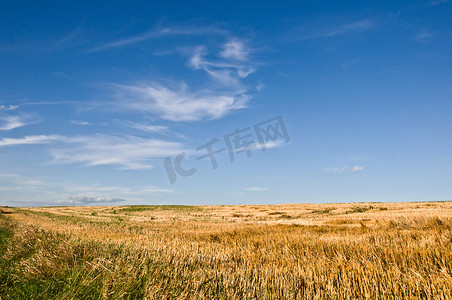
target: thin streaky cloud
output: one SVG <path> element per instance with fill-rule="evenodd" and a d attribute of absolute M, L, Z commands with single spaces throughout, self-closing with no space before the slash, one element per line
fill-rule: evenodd
<path fill-rule="evenodd" d="M 372 29 L 375 27 L 375 23 L 373 21 L 369 20 L 362 20 L 350 23 L 338 27 L 324 34 L 324 37 L 330 37 L 338 35 L 343 35 L 349 33 L 357 33 L 368 30 Z"/>
<path fill-rule="evenodd" d="M 247 151 L 250 150 L 261 149 L 266 148 L 264 149 L 269 149 L 281 147 L 289 144 L 289 142 L 284 142 L 286 141 L 282 140 L 277 139 L 279 140 L 269 141 L 262 143 L 262 144 L 258 142 L 253 143 L 246 147 L 241 148 L 241 150 Z"/>
<path fill-rule="evenodd" d="M 88 192 L 92 193 L 114 194 L 123 195 L 138 195 L 148 193 L 172 193 L 172 190 L 160 188 L 156 186 L 147 186 L 136 188 L 125 187 L 117 186 L 89 185 L 81 185 L 70 183 L 64 182 L 66 183 L 51 183 L 57 185 L 62 188 L 65 192 L 72 193 L 84 193 Z"/>
<path fill-rule="evenodd" d="M 318 29 L 307 29 L 308 32 L 303 34 L 296 34 L 292 37 L 295 40 L 325 39 L 354 33 L 359 33 L 371 30 L 377 27 L 377 23 L 373 20 L 369 19 L 364 19 L 356 21 L 320 28 Z"/>
<path fill-rule="evenodd" d="M 70 123 L 74 125 L 78 125 L 83 126 L 90 125 L 90 123 L 85 121 L 75 120 L 71 120 Z"/>
<path fill-rule="evenodd" d="M 161 37 L 165 35 L 166 33 L 165 29 L 161 29 L 157 30 L 153 30 L 131 37 L 122 39 L 104 44 L 87 50 L 87 52 L 95 52 L 109 49 L 113 48 L 117 48 L 128 45 L 144 41 L 153 38 Z"/>
<path fill-rule="evenodd" d="M 331 173 L 343 173 L 347 171 L 348 169 L 349 171 L 349 167 L 350 166 L 346 165 L 343 167 L 328 167 L 321 170 L 322 171 L 328 172 Z"/>
<path fill-rule="evenodd" d="M 228 35 L 227 31 L 214 27 L 185 27 L 187 28 L 179 27 L 160 27 L 158 28 L 154 28 L 142 33 L 133 36 L 120 39 L 89 49 L 87 52 L 95 52 L 109 49 L 114 48 L 118 48 L 152 39 L 159 38 L 167 36 L 182 35 Z"/>
<path fill-rule="evenodd" d="M 24 114 L 10 115 L 4 114 L 0 114 L 0 130 L 4 131 L 8 131 L 13 129 L 22 127 L 28 125 L 39 123 L 41 121 L 40 117 L 36 115 Z"/>
<path fill-rule="evenodd" d="M 12 146 L 23 145 L 40 144 L 44 144 L 59 141 L 64 140 L 64 137 L 57 135 L 38 135 L 34 136 L 27 136 L 23 138 L 6 138 L 0 139 L 0 147 Z"/>
<path fill-rule="evenodd" d="M 68 32 L 63 36 L 57 40 L 56 40 L 54 44 L 56 49 L 66 48 L 70 48 L 83 45 L 84 44 L 90 40 L 90 33 L 83 29 L 83 27 L 81 23 L 78 27 L 73 30 Z"/>
<path fill-rule="evenodd" d="M 0 174 L 0 181 L 12 183 L 18 185 L 22 187 L 30 187 L 41 186 L 45 184 L 45 182 L 20 175 L 16 174 Z"/>
<path fill-rule="evenodd" d="M 125 125 L 129 127 L 134 128 L 136 129 L 144 132 L 159 133 L 163 132 L 168 131 L 168 127 L 159 125 L 152 125 L 134 122 L 125 122 Z"/>
<path fill-rule="evenodd" d="M 18 191 L 23 189 L 20 187 L 4 187 L 0 186 L 0 192 L 3 192 Z"/>
<path fill-rule="evenodd" d="M 244 188 L 242 189 L 246 191 L 257 192 L 270 190 L 268 188 L 258 187 L 246 187 L 248 188 Z"/>
<path fill-rule="evenodd" d="M 332 167 L 325 168 L 320 171 L 323 171 L 329 173 L 337 173 L 354 172 L 360 172 L 364 171 L 365 167 L 364 166 L 354 165 L 353 167 L 349 167 L 348 165 L 345 166 L 340 168 L 336 167 L 332 168 Z"/>
<path fill-rule="evenodd" d="M 423 29 L 416 35 L 414 39 L 419 42 L 424 42 L 429 40 L 434 37 L 434 34 L 431 32 L 425 29 Z"/>
<path fill-rule="evenodd" d="M 451 2 L 451 0 L 439 0 L 435 1 L 431 1 L 428 5 L 429 6 L 434 6 L 446 3 Z"/>
<path fill-rule="evenodd" d="M 152 168 L 150 160 L 180 153 L 184 151 L 183 145 L 177 142 L 155 139 L 148 139 L 132 136 L 121 136 L 103 135 L 100 134 L 91 136 L 80 136 L 67 138 L 64 145 L 49 151 L 54 158 L 53 163 L 58 164 L 71 164 L 80 163 L 86 166 L 117 165 L 121 169 L 147 169 Z"/>

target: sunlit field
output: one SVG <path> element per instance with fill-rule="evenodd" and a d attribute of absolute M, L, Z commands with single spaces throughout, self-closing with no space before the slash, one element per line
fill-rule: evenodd
<path fill-rule="evenodd" d="M 94 207 L 3 208 L 0 217 L 0 299 L 168 299 L 416 299 L 452 299 L 452 202 L 416 203 L 302 204 L 223 206 L 128 206 Z"/>

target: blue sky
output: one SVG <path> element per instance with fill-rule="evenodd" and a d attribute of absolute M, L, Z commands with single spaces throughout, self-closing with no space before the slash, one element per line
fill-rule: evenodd
<path fill-rule="evenodd" d="M 177 204 L 237 204 L 452 200 L 452 1 L 294 1 L 285 3 L 244 1 L 217 3 L 205 1 L 156 2 L 90 1 L 5 1 L 0 2 L 0 205 L 25 206 L 54 205 Z M 254 125 L 273 119 L 274 134 L 285 125 L 287 135 L 279 133 L 265 140 L 266 151 L 262 151 Z M 181 170 L 195 170 L 190 177 L 172 169 L 177 178 L 172 183 L 164 164 L 165 157 L 174 168 L 182 153 Z M 212 164 L 203 145 L 211 142 L 215 152 L 216 169 Z M 238 137 L 231 152 L 226 143 L 228 137 Z"/>

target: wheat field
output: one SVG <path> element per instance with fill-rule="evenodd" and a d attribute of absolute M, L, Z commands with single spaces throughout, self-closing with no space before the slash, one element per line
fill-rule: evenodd
<path fill-rule="evenodd" d="M 276 205 L 204 206 L 126 206 L 90 207 L 0 208 L 0 299 L 420 299 L 452 299 L 452 202 L 420 202 L 414 203 L 290 204 Z"/>

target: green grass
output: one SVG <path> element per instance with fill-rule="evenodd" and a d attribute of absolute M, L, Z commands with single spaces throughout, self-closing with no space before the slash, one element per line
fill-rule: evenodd
<path fill-rule="evenodd" d="M 25 214 L 29 214 L 33 215 L 42 216 L 55 220 L 62 221 L 68 223 L 90 223 L 90 221 L 86 218 L 78 216 L 70 215 L 61 215 L 43 211 L 38 211 L 27 209 L 22 208 L 17 210 Z"/>
<path fill-rule="evenodd" d="M 154 287 L 153 293 L 157 293 L 163 299 L 176 299 L 182 294 L 190 295 L 197 292 L 191 283 L 193 275 L 191 270 L 198 265 L 187 265 L 187 269 L 182 271 L 175 268 L 172 264 L 160 259 L 158 253 L 151 250 L 147 251 L 139 251 L 122 245 L 104 243 L 99 241 L 87 240 L 82 240 L 66 234 L 47 232 L 34 228 L 27 228 L 27 235 L 15 238 L 15 230 L 18 224 L 13 224 L 9 219 L 0 214 L 0 239 L 2 252 L 0 254 L 0 299 L 143 299 L 148 294 L 150 285 Z M 202 284 L 203 294 L 208 298 L 223 297 L 225 290 L 222 284 L 209 280 Z"/>
<path fill-rule="evenodd" d="M 0 256 L 1 256 L 5 253 L 6 247 L 7 239 L 11 237 L 13 233 L 9 220 L 3 214 L 3 210 L 0 214 Z"/>
<path fill-rule="evenodd" d="M 131 267 L 130 261 L 121 260 L 131 254 L 121 246 L 104 244 L 99 242 L 78 240 L 63 234 L 45 232 L 35 229 L 30 229 L 26 237 L 15 238 L 14 233 L 16 225 L 0 213 L 0 299 L 93 299 L 112 298 L 139 299 L 143 297 L 145 283 L 149 275 L 146 270 L 150 270 L 150 259 L 144 261 L 147 266 L 143 269 L 138 265 L 144 263 L 137 260 L 130 270 L 134 280 L 121 284 L 113 285 L 114 278 L 109 278 L 108 268 L 101 264 L 92 263 L 101 257 L 105 260 L 111 262 L 111 266 L 125 269 Z M 117 279 L 128 278 L 124 272 L 118 272 L 122 277 Z M 32 272 L 27 266 L 32 265 Z M 110 284 L 105 282 L 111 280 Z"/>
<path fill-rule="evenodd" d="M 114 225 L 120 225 L 124 218 L 119 216 L 115 217 L 110 217 L 111 221 L 103 220 L 99 220 L 88 217 L 71 215 L 63 215 L 51 213 L 52 212 L 38 211 L 22 208 L 16 210 L 25 214 L 29 214 L 39 216 L 46 217 L 52 220 L 57 221 L 64 224 L 88 224 L 97 226 L 102 227 Z M 93 213 L 89 216 L 97 216 L 97 213 Z"/>
<path fill-rule="evenodd" d="M 346 214 L 355 213 L 362 213 L 367 211 L 371 209 L 371 207 L 359 206 L 355 206 L 350 210 L 346 211 Z"/>
<path fill-rule="evenodd" d="M 312 213 L 317 214 L 328 214 L 332 211 L 336 209 L 334 208 L 325 208 L 327 209 L 320 210 L 316 210 L 312 211 Z"/>

